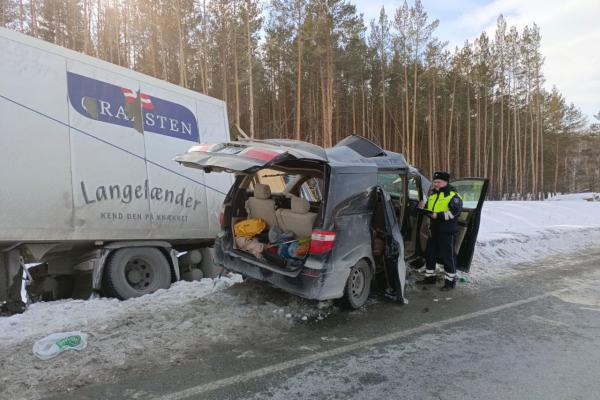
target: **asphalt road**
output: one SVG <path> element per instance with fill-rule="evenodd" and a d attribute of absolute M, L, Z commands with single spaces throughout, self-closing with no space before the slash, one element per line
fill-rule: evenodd
<path fill-rule="evenodd" d="M 598 370 L 600 363 L 600 249 L 581 255 L 551 259 L 521 268 L 518 273 L 486 285 L 464 285 L 449 293 L 435 289 L 423 290 L 412 287 L 407 293 L 411 303 L 405 306 L 378 300 L 364 310 L 336 313 L 323 321 L 298 322 L 286 335 L 266 342 L 249 332 L 244 344 L 218 346 L 209 353 L 198 354 L 185 363 L 160 370 L 148 366 L 147 370 L 122 377 L 119 381 L 82 388 L 70 393 L 56 395 L 51 399 L 134 399 L 157 400 L 194 399 L 478 399 L 600 399 L 600 384 Z"/>

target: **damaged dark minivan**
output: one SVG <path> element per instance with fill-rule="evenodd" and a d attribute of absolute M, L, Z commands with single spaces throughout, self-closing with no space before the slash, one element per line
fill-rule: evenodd
<path fill-rule="evenodd" d="M 207 172 L 226 172 L 235 174 L 235 181 L 224 201 L 220 216 L 221 231 L 215 241 L 215 262 L 227 269 L 255 279 L 265 281 L 288 292 L 310 299 L 320 300 L 341 299 L 350 309 L 363 306 L 376 285 L 391 288 L 398 300 L 405 301 L 404 290 L 407 263 L 417 268 L 424 263 L 424 248 L 428 233 L 428 221 L 417 209 L 418 202 L 426 198 L 431 183 L 408 163 L 402 154 L 386 151 L 373 142 L 361 136 L 351 135 L 328 149 L 300 141 L 280 139 L 234 141 L 225 143 L 197 145 L 174 159 L 187 167 L 199 168 Z M 460 270 L 469 270 L 477 235 L 482 204 L 487 190 L 487 179 L 469 178 L 452 182 L 463 198 L 464 209 L 459 219 L 459 232 L 457 236 L 458 264 Z M 264 232 L 251 239 L 237 237 L 239 222 L 264 220 Z"/>

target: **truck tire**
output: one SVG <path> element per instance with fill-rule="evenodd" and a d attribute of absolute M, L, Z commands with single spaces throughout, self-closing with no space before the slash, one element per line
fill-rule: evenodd
<path fill-rule="evenodd" d="M 367 301 L 369 297 L 372 279 L 372 270 L 366 260 L 362 259 L 351 268 L 349 277 L 348 278 L 342 300 L 342 304 L 345 308 L 352 309 L 357 309 L 363 306 Z"/>
<path fill-rule="evenodd" d="M 104 268 L 102 289 L 106 295 L 124 300 L 129 298 L 136 297 L 151 293 L 159 289 L 166 289 L 170 287 L 171 279 L 171 269 L 169 263 L 165 257 L 158 249 L 150 247 L 133 247 L 118 249 L 112 254 Z"/>

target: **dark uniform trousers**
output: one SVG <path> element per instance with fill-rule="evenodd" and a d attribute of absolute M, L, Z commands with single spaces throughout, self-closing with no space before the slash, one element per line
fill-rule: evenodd
<path fill-rule="evenodd" d="M 446 278 L 450 280 L 454 279 L 456 272 L 456 266 L 457 264 L 455 246 L 455 232 L 440 232 L 432 231 L 431 235 L 427 242 L 426 251 L 426 271 L 435 271 L 436 263 L 439 263 L 443 265 L 446 273 Z"/>

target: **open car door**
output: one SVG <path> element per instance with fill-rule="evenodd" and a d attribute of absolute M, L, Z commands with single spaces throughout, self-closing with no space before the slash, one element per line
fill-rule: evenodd
<path fill-rule="evenodd" d="M 394 289 L 398 300 L 404 302 L 404 290 L 406 275 L 406 267 L 401 244 L 403 240 L 400 231 L 400 227 L 397 221 L 397 209 L 389 193 L 382 188 L 380 186 L 377 190 L 377 199 L 379 206 L 383 208 L 384 232 L 380 232 L 384 241 L 384 247 L 383 258 L 385 274 L 387 280 L 388 286 Z"/>
<path fill-rule="evenodd" d="M 213 172 L 225 172 L 234 173 L 238 172 L 251 173 L 259 169 L 265 168 L 273 164 L 288 160 L 303 160 L 326 161 L 326 154 L 322 148 L 303 142 L 288 140 L 244 140 L 212 144 L 201 144 L 193 146 L 185 153 L 177 156 L 173 159 L 185 166 L 204 170 L 206 173 Z"/>
<path fill-rule="evenodd" d="M 463 200 L 463 209 L 459 217 L 458 222 L 459 228 L 456 239 L 456 248 L 458 249 L 457 260 L 457 269 L 465 272 L 469 272 L 472 260 L 480 224 L 481 211 L 488 189 L 489 183 L 489 179 L 485 178 L 462 178 L 451 183 Z"/>

